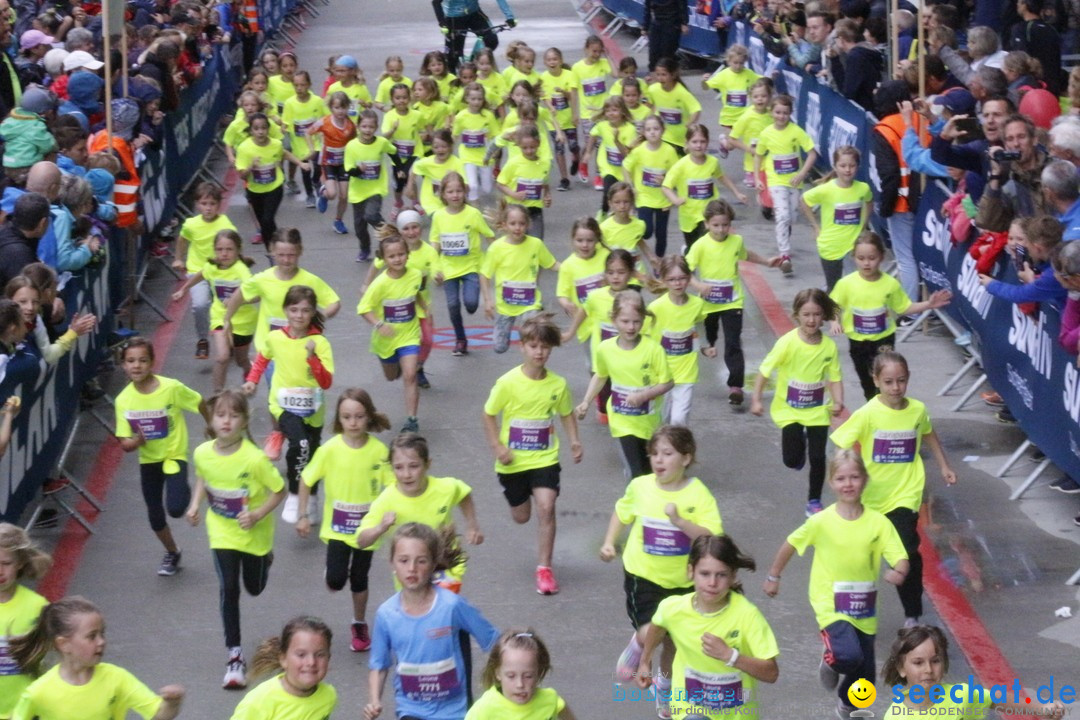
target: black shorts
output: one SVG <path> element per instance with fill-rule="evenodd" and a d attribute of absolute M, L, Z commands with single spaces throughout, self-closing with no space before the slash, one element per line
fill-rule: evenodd
<path fill-rule="evenodd" d="M 232 343 L 234 347 L 244 347 L 250 344 L 253 339 L 253 335 L 242 335 L 234 333 L 232 335 Z M 221 326 L 213 328 L 213 332 L 220 332 L 224 329 Z"/>
<path fill-rule="evenodd" d="M 327 165 L 323 164 L 322 169 L 327 181 L 334 181 L 347 182 L 349 177 L 343 165 Z"/>
<path fill-rule="evenodd" d="M 628 572 L 624 571 L 624 588 L 626 599 L 626 611 L 636 631 L 643 625 L 650 623 L 660 602 L 669 597 L 687 594 L 693 591 L 694 587 L 665 588 L 646 579 Z"/>
<path fill-rule="evenodd" d="M 499 481 L 502 486 L 505 497 L 511 507 L 517 507 L 530 500 L 534 488 L 548 488 L 554 490 L 557 496 L 560 491 L 560 478 L 561 466 L 557 463 L 550 466 L 522 471 L 514 473 L 497 473 Z"/>

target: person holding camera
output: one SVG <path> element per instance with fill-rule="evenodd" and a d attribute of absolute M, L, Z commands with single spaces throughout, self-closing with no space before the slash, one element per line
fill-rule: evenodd
<path fill-rule="evenodd" d="M 1047 212 L 1041 189 L 1041 173 L 1049 158 L 1046 150 L 1036 143 L 1035 128 L 1030 119 L 1023 115 L 1015 114 L 1007 118 L 1003 126 L 1004 147 L 992 147 L 987 150 L 990 170 L 986 187 L 978 205 L 979 210 L 974 222 L 976 226 L 988 231 L 1006 231 L 1014 217 L 1029 217 Z"/>

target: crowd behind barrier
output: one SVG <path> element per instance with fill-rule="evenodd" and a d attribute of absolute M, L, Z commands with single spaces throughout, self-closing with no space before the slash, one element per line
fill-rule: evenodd
<path fill-rule="evenodd" d="M 945 311 L 973 335 L 989 385 L 1000 393 L 1026 436 L 1067 476 L 1080 478 L 1080 374 L 1074 357 L 1066 353 L 1057 342 L 1060 312 L 1048 303 L 1040 304 L 1037 316 L 1027 316 L 1014 304 L 992 297 L 979 282 L 974 262 L 967 250 L 969 243 L 952 246 L 942 208 L 949 195 L 940 182 L 928 181 L 917 211 L 915 249 L 921 276 L 929 290 L 949 289 L 955 297 Z M 763 44 L 746 23 L 736 21 L 727 32 L 728 45 L 739 43 L 750 49 L 750 67 L 759 74 L 773 76 L 778 90 L 795 98 L 792 120 L 810 135 L 819 151 L 818 167 L 829 170 L 833 150 L 843 145 L 854 145 L 868 162 L 860 163 L 858 179 L 870 183 L 876 197 L 880 188 L 868 142 L 875 120 L 867 111 L 800 69 L 780 64 L 780 59 L 767 53 Z M 698 3 L 690 1 L 690 32 L 682 37 L 680 48 L 693 55 L 720 56 L 719 37 L 708 25 L 706 16 L 694 11 Z M 635 0 L 603 0 L 604 7 L 612 14 L 643 22 L 644 4 Z M 993 275 L 1006 282 L 1018 282 L 1014 268 L 1004 258 L 999 262 L 1008 266 Z M 874 227 L 884 227 L 878 218 L 873 218 Z"/>
<path fill-rule="evenodd" d="M 0 521 L 18 522 L 45 482 L 55 474 L 61 453 L 80 409 L 81 388 L 97 374 L 109 351 L 108 341 L 115 328 L 116 311 L 126 299 L 127 285 L 123 233 L 113 230 L 104 260 L 72 275 L 61 292 L 70 316 L 73 310 L 96 315 L 100 323 L 53 366 L 39 360 L 30 366 L 23 362 L 0 369 L 0 402 L 15 394 L 20 397 L 22 409 L 13 422 L 10 445 L 0 461 Z M 235 109 L 234 98 L 243 76 L 238 41 L 232 45 L 215 45 L 199 79 L 184 91 L 179 108 L 165 116 L 163 142 L 158 150 L 144 149 L 140 173 L 145 234 L 137 244 L 136 268 L 152 259 L 147 251 L 155 237 L 171 222 L 183 192 L 204 165 L 218 135 L 222 117 Z M 287 16 L 301 3 L 266 0 L 258 3 L 262 30 L 266 38 L 279 31 Z"/>

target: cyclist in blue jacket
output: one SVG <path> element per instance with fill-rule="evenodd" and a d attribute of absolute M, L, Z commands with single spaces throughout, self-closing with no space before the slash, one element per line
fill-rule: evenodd
<path fill-rule="evenodd" d="M 463 52 L 466 36 L 466 31 L 470 31 L 482 39 L 486 48 L 493 50 L 498 46 L 498 38 L 487 15 L 480 9 L 479 0 L 432 0 L 432 5 L 440 25 L 449 36 L 449 49 L 448 58 L 449 70 L 455 73 Z M 513 28 L 517 23 L 507 0 L 497 0 L 500 9 L 506 18 L 507 25 Z"/>

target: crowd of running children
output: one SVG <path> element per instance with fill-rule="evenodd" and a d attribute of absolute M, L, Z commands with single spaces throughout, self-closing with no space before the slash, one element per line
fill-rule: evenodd
<path fill-rule="evenodd" d="M 619 445 L 629 484 L 615 506 L 599 555 L 606 562 L 622 554 L 626 608 L 634 632 L 616 664 L 617 680 L 655 689 L 658 717 L 710 717 L 757 708 L 760 683 L 777 682 L 779 647 L 765 616 L 745 594 L 739 576 L 757 565 L 724 531 L 717 498 L 692 472 L 698 443 L 687 427 L 700 354 L 713 359 L 722 327 L 729 401 L 744 404 L 745 364 L 740 342 L 744 296 L 737 263 L 748 261 L 790 272 L 790 222 L 816 151 L 805 133 L 791 122 L 791 100 L 745 67 L 746 49 L 731 48 L 726 68 L 706 81 L 721 93 L 721 148 L 746 152 L 742 183 L 731 182 L 709 151 L 710 135 L 672 60 L 661 60 L 647 86 L 630 59 L 613 72 L 596 37 L 587 39 L 584 58 L 568 68 L 559 49 L 546 49 L 540 74 L 533 49 L 514 42 L 501 74 L 490 51 L 452 77 L 440 52 L 428 53 L 414 82 L 405 76 L 401 59 L 391 56 L 372 96 L 353 57 L 334 56 L 320 96 L 292 53 L 265 52 L 225 137 L 272 266 L 256 274 L 215 187 L 199 186 L 195 215 L 183 225 L 180 263 L 189 275 L 174 297 L 191 292 L 197 327 L 210 330 L 215 363 L 209 397 L 155 371 L 153 343 L 137 337 L 121 348 L 120 361 L 130 383 L 116 398 L 116 435 L 125 451 L 138 451 L 142 489 L 152 529 L 167 551 L 157 573 L 175 576 L 182 558 L 167 517 L 205 524 L 220 585 L 227 663 L 224 688 L 244 688 L 250 677 L 274 674 L 242 699 L 233 718 L 326 718 L 336 708 L 336 691 L 326 681 L 333 631 L 319 618 L 297 616 L 246 661 L 240 634 L 240 595 L 264 592 L 272 562 L 277 509 L 302 538 L 316 526 L 326 550 L 325 585 L 351 593 L 350 650 L 371 653 L 367 720 L 381 716 L 389 671 L 398 718 L 573 718 L 562 696 L 541 684 L 553 662 L 540 636 L 527 626 L 500 632 L 461 595 L 468 545 L 485 540 L 468 483 L 432 474 L 432 450 L 418 431 L 419 388 L 429 387 L 422 366 L 432 347 L 432 284 L 443 286 L 460 356 L 468 352 L 461 311 L 483 309 L 494 325 L 495 353 L 507 352 L 516 325 L 523 360 L 496 381 L 482 409 L 483 424 L 512 518 L 523 525 L 537 514 L 537 592 L 559 592 L 552 567 L 561 466 L 557 419 L 575 464 L 583 457 L 577 425 L 593 404 Z M 846 689 L 859 678 L 874 680 L 879 578 L 897 587 L 906 617 L 883 670 L 887 684 L 927 688 L 945 680 L 948 644 L 939 629 L 921 624 L 923 587 L 917 521 L 926 478 L 920 447 L 927 443 L 946 484 L 956 481 L 923 403 L 907 396 L 909 363 L 892 349 L 896 315 L 944 304 L 947 294 L 915 303 L 881 267 L 886 252 L 879 237 L 865 230 L 870 190 L 855 179 L 860 153 L 846 146 L 834 153 L 835 176 L 804 194 L 805 212 L 820 207 L 818 244 L 830 291 L 803 289 L 792 304 L 796 328 L 776 341 L 753 384 L 749 411 L 762 415 L 764 387 L 776 375 L 770 414 L 781 432 L 783 465 L 810 469 L 805 522 L 785 538 L 767 572 L 763 593 L 774 597 L 791 556 L 814 546 L 808 594 L 824 643 L 819 675 L 843 718 L 853 711 Z M 50 560 L 15 526 L 0 526 L 0 719 L 61 718 L 76 705 L 95 718 L 131 711 L 159 720 L 177 716 L 185 690 L 174 684 L 153 692 L 125 670 L 101 661 L 105 646 L 103 613 L 80 596 L 49 603 L 23 584 L 42 575 Z M 333 229 L 343 234 L 350 204 L 362 263 L 378 248 L 356 312 L 371 325 L 371 347 L 389 380 L 403 379 L 405 425 L 388 446 L 375 436 L 392 425 L 361 387 L 331 392 L 336 365 L 324 324 L 341 310 L 334 288 L 300 266 L 303 246 L 299 231 L 274 223 L 284 192 L 299 193 L 298 168 L 309 207 L 334 211 Z M 543 211 L 575 173 L 602 192 L 601 220 L 580 217 L 572 225 L 569 254 L 560 263 L 544 241 Z M 777 220 L 777 255 L 765 258 L 746 248 L 718 183 L 744 204 L 743 184 Z M 576 340 L 583 345 L 592 379 L 576 404 L 565 379 L 545 368 L 553 349 Z M 846 335 L 866 401 L 829 435 L 830 424 L 845 408 L 838 349 L 831 335 Z M 374 553 L 386 544 L 397 590 L 368 620 L 368 579 Z M 274 429 L 262 450 L 250 439 L 251 397 L 265 375 Z M 557 300 L 570 321 L 563 329 L 545 312 L 537 279 L 541 268 L 558 273 Z M 201 413 L 209 438 L 191 453 L 196 482 L 190 487 L 186 413 Z M 472 697 L 472 638 L 489 654 L 480 698 Z M 913 693 L 888 709 L 889 716 L 929 711 L 928 695 Z M 974 712 L 990 706 L 945 691 L 950 712 Z M 675 206 L 682 240 L 669 245 L 665 229 Z M 226 388 L 231 364 L 243 369 L 243 386 Z M 1023 708 L 1060 718 L 1060 704 Z M 850 254 L 859 270 L 843 277 L 840 261 Z M 287 440 L 285 478 L 274 466 Z M 383 200 L 395 194 L 389 221 L 382 220 Z M 454 507 L 465 521 L 463 538 L 455 534 Z M 46 670 L 41 660 L 52 649 L 60 661 Z M 334 434 L 321 442 L 328 412 Z M 836 502 L 822 503 L 826 480 Z M 827 461 L 828 438 L 840 449 Z"/>

